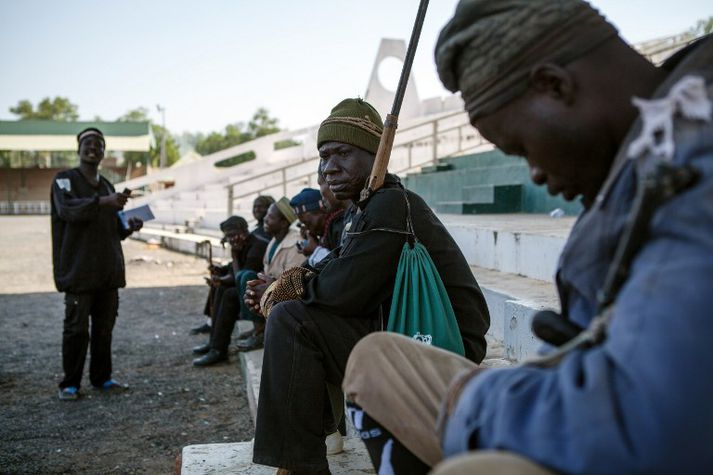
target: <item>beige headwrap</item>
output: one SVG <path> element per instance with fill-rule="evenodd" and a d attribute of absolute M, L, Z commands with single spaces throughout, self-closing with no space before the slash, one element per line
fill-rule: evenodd
<path fill-rule="evenodd" d="M 274 203 L 285 219 L 291 224 L 298 219 L 292 207 L 288 198 L 284 197 Z"/>
<path fill-rule="evenodd" d="M 445 87 L 453 92 L 460 90 L 471 120 L 494 112 L 527 90 L 530 73 L 535 65 L 547 62 L 564 65 L 580 57 L 617 34 L 617 30 L 586 2 L 577 0 L 461 0 L 453 17 L 441 31 L 435 53 L 439 76 Z"/>

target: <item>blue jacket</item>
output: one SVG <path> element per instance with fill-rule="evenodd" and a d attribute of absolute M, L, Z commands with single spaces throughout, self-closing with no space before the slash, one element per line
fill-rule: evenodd
<path fill-rule="evenodd" d="M 558 366 L 546 369 L 526 366 L 488 371 L 468 382 L 446 427 L 443 440 L 444 455 L 448 456 L 475 448 L 501 449 L 516 452 L 560 472 L 593 474 L 678 473 L 713 473 L 713 123 L 674 119 L 675 154 L 673 162 L 692 164 L 703 174 L 696 185 L 659 208 L 652 220 L 649 237 L 634 261 L 630 275 L 617 299 L 608 337 L 602 345 L 568 354 Z M 638 135 L 641 125 L 637 119 L 616 160 L 615 165 L 595 204 L 578 219 L 562 255 L 557 278 L 564 313 L 583 327 L 596 315 L 596 294 L 603 282 L 635 193 L 640 164 L 623 158 L 629 142 Z M 666 96 L 671 85 L 687 73 L 704 77 L 709 98 L 713 98 L 713 42 L 710 37 L 688 53 L 657 92 L 657 96 Z"/>

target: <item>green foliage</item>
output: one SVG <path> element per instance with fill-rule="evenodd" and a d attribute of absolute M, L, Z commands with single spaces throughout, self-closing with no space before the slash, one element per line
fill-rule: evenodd
<path fill-rule="evenodd" d="M 215 163 L 215 167 L 230 167 L 252 160 L 256 159 L 256 155 L 253 151 L 249 151 L 239 155 L 225 159 Z"/>
<path fill-rule="evenodd" d="M 148 109 L 144 107 L 140 107 L 128 111 L 117 119 L 117 121 L 124 122 L 138 122 L 149 121 L 150 123 L 150 119 L 148 116 Z"/>
<path fill-rule="evenodd" d="M 128 111 L 123 115 L 117 119 L 117 121 L 130 122 L 150 122 L 151 128 L 155 141 L 148 152 L 124 152 L 124 159 L 133 166 L 139 164 L 146 165 L 148 159 L 152 167 L 156 167 L 160 165 L 160 157 L 162 138 L 166 133 L 166 161 L 168 166 L 174 163 L 180 158 L 180 154 L 176 140 L 169 132 L 160 125 L 152 123 L 148 115 L 148 108 L 140 107 Z"/>
<path fill-rule="evenodd" d="M 247 131 L 251 136 L 253 138 L 257 138 L 281 131 L 278 125 L 279 120 L 275 118 L 271 118 L 267 109 L 263 108 L 259 108 L 254 114 L 252 118 L 248 123 L 247 127 Z"/>
<path fill-rule="evenodd" d="M 21 120 L 40 120 L 73 121 L 78 119 L 78 108 L 66 98 L 58 96 L 53 99 L 47 97 L 41 100 L 36 107 L 28 100 L 20 100 L 15 107 L 10 107 L 9 111 Z M 76 159 L 76 153 L 64 151 L 0 151 L 0 165 L 4 167 L 69 167 L 74 166 Z"/>
<path fill-rule="evenodd" d="M 301 145 L 302 142 L 296 141 L 292 139 L 284 139 L 286 140 L 276 141 L 274 144 L 274 150 L 278 150 L 287 148 L 298 145 Z"/>
<path fill-rule="evenodd" d="M 35 108 L 29 100 L 22 100 L 14 107 L 12 107 L 8 110 L 15 115 L 19 116 L 20 120 L 37 119 L 63 121 L 75 121 L 79 118 L 78 107 L 70 102 L 68 98 L 58 96 L 53 99 L 47 97 L 41 100 Z"/>
<path fill-rule="evenodd" d="M 701 36 L 709 34 L 713 31 L 713 16 L 706 19 L 699 20 L 694 28 L 692 32 L 693 32 L 695 36 Z"/>
<path fill-rule="evenodd" d="M 199 134 L 195 143 L 195 151 L 202 155 L 206 155 L 268 135 L 280 131 L 278 124 L 279 120 L 270 116 L 266 108 L 259 108 L 248 123 L 239 122 L 227 125 L 223 133 L 217 132 L 212 132 L 206 136 Z M 231 165 L 220 165 L 223 166 L 233 166 Z"/>

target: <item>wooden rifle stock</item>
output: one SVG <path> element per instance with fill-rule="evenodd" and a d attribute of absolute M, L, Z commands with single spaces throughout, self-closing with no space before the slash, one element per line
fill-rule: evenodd
<path fill-rule="evenodd" d="M 384 127 L 367 187 L 368 190 L 375 191 L 379 189 L 383 184 L 394 142 L 396 130 L 398 126 L 398 117 L 388 113 L 384 125 Z"/>
<path fill-rule="evenodd" d="M 419 39 L 429 0 L 421 0 L 415 21 L 397 88 L 391 113 L 386 116 L 384 127 L 375 159 L 369 179 L 361 193 L 360 200 L 364 201 L 382 186 L 385 178 L 398 124 L 398 117 L 404 96 Z"/>

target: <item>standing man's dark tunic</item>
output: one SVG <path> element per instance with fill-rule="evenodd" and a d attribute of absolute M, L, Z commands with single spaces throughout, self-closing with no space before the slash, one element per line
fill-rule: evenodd
<path fill-rule="evenodd" d="M 93 385 L 98 386 L 111 379 L 111 347 L 112 331 L 118 311 L 118 288 L 126 286 L 124 260 L 120 241 L 131 233 L 122 226 L 115 209 L 99 206 L 99 197 L 114 194 L 114 188 L 106 178 L 100 176 L 96 187 L 87 181 L 77 167 L 57 174 L 52 184 L 51 197 L 51 213 L 54 279 L 57 290 L 65 293 L 66 307 L 63 336 L 63 365 L 65 376 L 59 388 L 72 387 L 79 388 L 89 341 L 88 322 L 91 315 L 91 347 L 90 380 Z"/>

